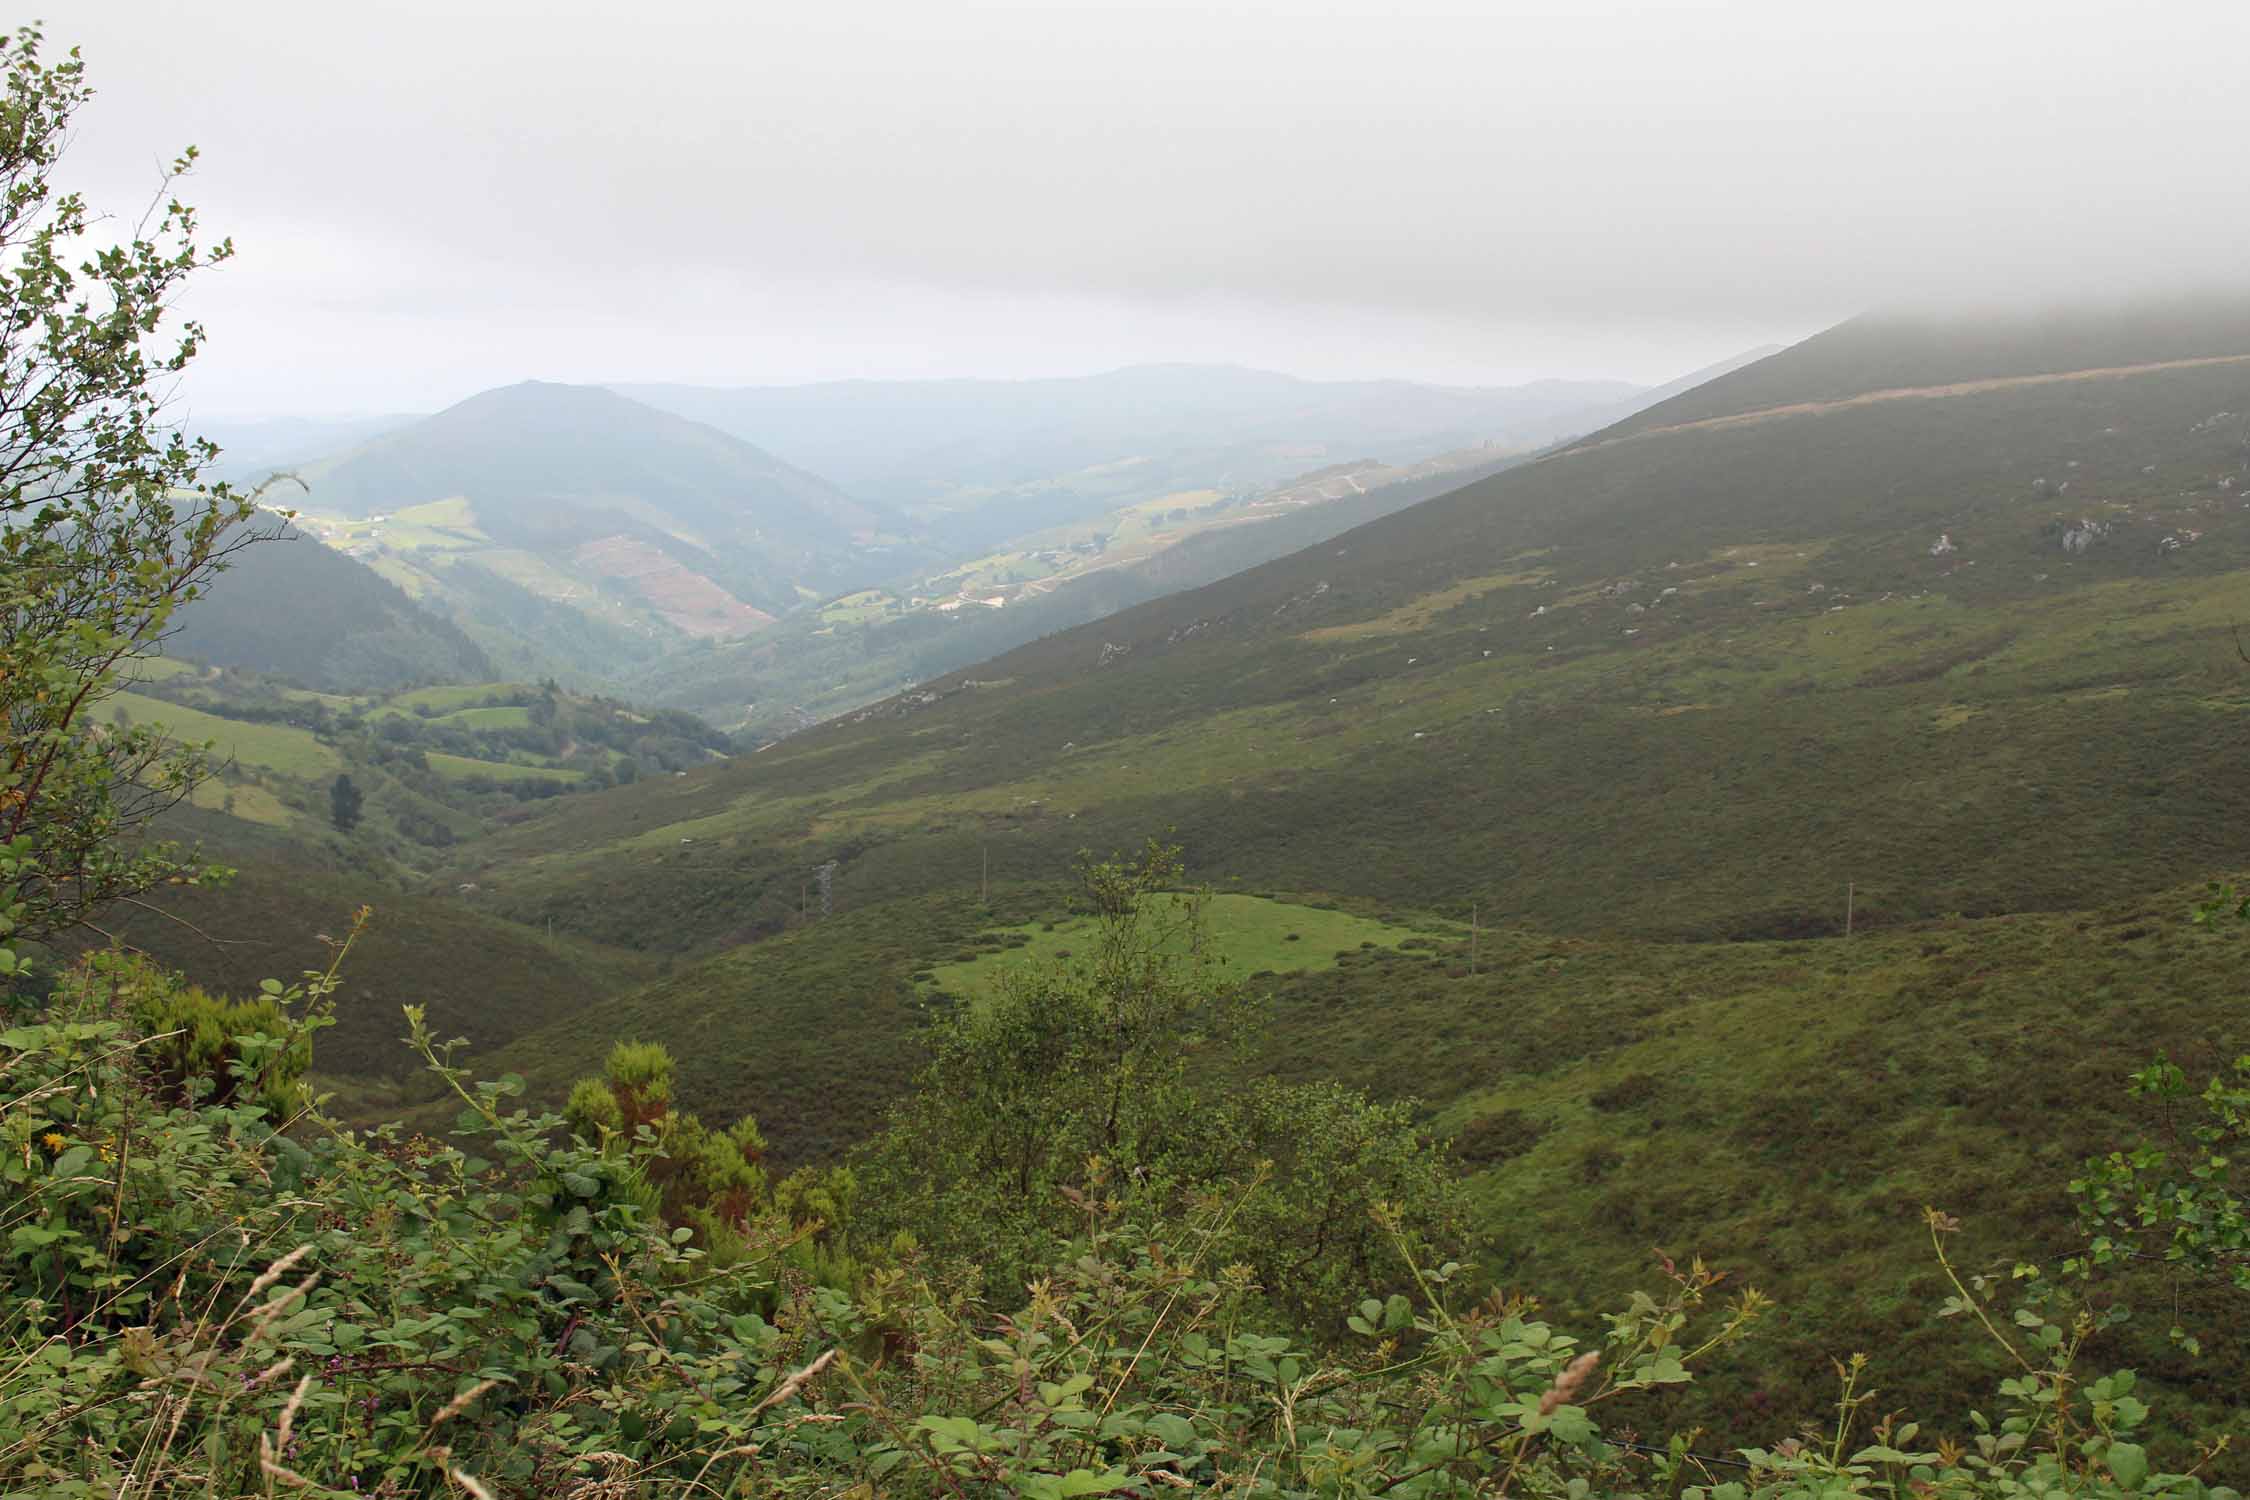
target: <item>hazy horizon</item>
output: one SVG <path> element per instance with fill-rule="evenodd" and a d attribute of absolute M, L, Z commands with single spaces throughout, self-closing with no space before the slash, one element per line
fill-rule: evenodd
<path fill-rule="evenodd" d="M 2075 296 L 2231 278 L 2250 207 L 2209 163 L 2250 121 L 2250 102 L 2215 60 L 2250 52 L 2250 7 L 2196 0 L 2136 28 L 2093 0 L 1842 11 L 1768 1 L 1574 4 L 1257 0 L 1117 4 L 845 3 L 798 14 L 675 2 L 616 20 L 600 5 L 418 0 L 347 14 L 247 0 L 223 11 L 154 0 L 48 21 L 49 47 L 83 46 L 95 88 L 62 176 L 121 218 L 147 200 L 162 160 L 192 141 L 205 155 L 185 194 L 241 251 L 188 304 L 211 330 L 185 403 L 210 418 L 425 411 L 512 381 L 773 385 L 844 379 L 1067 377 L 1145 363 L 1233 364 L 1305 376 L 1497 386 L 1548 378 L 1662 383 L 1760 344 L 1792 342 L 1868 308 L 1929 301 Z"/>

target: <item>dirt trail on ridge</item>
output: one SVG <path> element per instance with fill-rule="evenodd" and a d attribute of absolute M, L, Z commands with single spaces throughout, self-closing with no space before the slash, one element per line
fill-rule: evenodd
<path fill-rule="evenodd" d="M 2015 376 L 1994 377 L 1930 386 L 1887 388 L 1832 400 L 1799 402 L 1648 428 L 1614 437 L 1574 446 L 1548 456 L 1551 461 L 1622 444 L 1679 433 L 1749 426 L 1782 418 L 1822 414 L 1893 401 L 1935 399 L 2042 385 L 2128 377 L 2183 369 L 2250 364 L 2250 354 L 2236 354 Z"/>

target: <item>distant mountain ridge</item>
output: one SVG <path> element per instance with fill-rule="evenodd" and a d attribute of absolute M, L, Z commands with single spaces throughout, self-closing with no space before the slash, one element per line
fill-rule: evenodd
<path fill-rule="evenodd" d="M 886 509 L 860 500 L 740 439 L 597 387 L 530 382 L 488 391 L 301 471 L 313 508 L 356 518 L 457 497 L 470 502 L 480 527 L 496 539 L 546 549 L 592 543 L 620 533 L 648 538 L 686 562 L 712 560 L 747 592 L 737 595 L 760 609 L 793 604 L 795 582 L 821 575 L 840 557 L 896 521 Z"/>
<path fill-rule="evenodd" d="M 852 493 L 908 511 L 953 542 L 973 546 L 1173 491 L 1210 487 L 1261 488 L 1327 464 L 1372 456 L 1393 464 L 1483 444 L 1532 449 L 1614 420 L 1642 390 L 1625 382 L 1548 380 L 1512 387 L 1454 387 L 1393 380 L 1317 381 L 1234 366 L 1149 365 L 1089 376 L 1025 380 L 849 381 L 793 386 L 620 385 L 620 392 L 737 435 L 830 478 Z"/>
<path fill-rule="evenodd" d="M 324 542 L 370 565 L 423 604 L 456 620 L 502 670 L 596 686 L 686 642 L 751 635 L 802 603 L 909 564 L 919 556 L 898 517 L 733 436 L 599 388 L 531 381 L 486 392 L 383 432 L 341 453 L 296 468 L 305 527 Z"/>

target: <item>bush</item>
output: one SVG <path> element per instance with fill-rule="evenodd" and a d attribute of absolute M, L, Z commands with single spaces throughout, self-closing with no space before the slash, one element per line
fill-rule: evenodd
<path fill-rule="evenodd" d="M 1518 1109 L 1510 1109 L 1478 1115 L 1464 1125 L 1452 1142 L 1453 1155 L 1460 1161 L 1471 1166 L 1483 1167 L 1518 1156 L 1531 1149 L 1547 1132 L 1547 1127 Z"/>

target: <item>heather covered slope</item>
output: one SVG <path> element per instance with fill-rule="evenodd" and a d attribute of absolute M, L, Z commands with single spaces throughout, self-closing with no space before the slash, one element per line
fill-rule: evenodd
<path fill-rule="evenodd" d="M 1470 904 L 1542 925 L 1694 936 L 1819 932 L 1839 923 L 1848 882 L 1869 922 L 2078 904 L 2119 888 L 2155 888 L 2229 858 L 2250 796 L 2236 753 L 2244 681 L 2229 629 L 2249 608 L 2250 532 L 2243 509 L 2250 364 L 2207 363 L 2085 380 L 2006 385 L 1588 445 L 1445 495 L 1250 572 L 1037 642 L 721 770 L 607 797 L 569 830 L 534 830 L 493 857 L 527 859 L 510 896 L 520 909 L 620 935 L 660 908 L 670 937 L 693 944 L 751 930 L 807 864 L 841 859 L 841 887 L 871 900 L 915 893 L 995 837 L 1021 875 L 1045 877 L 1075 848 L 1176 825 L 1205 875 L 1466 911 Z M 2092 349 L 2107 368 L 2176 349 L 2161 325 L 2145 342 L 2120 335 Z M 1767 361 L 1715 383 L 1764 405 Z M 1838 332 L 1834 366 L 1861 361 L 1864 329 Z M 625 867 L 647 893 L 618 899 L 603 888 Z M 1908 346 L 1870 380 L 1915 365 Z"/>

